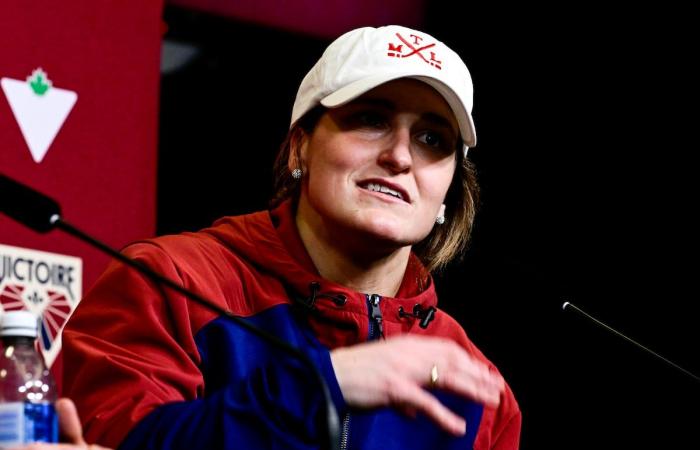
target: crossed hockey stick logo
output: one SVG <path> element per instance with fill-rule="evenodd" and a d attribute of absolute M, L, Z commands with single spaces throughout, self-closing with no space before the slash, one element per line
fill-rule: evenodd
<path fill-rule="evenodd" d="M 422 37 L 414 34 L 409 35 L 413 42 L 412 43 L 401 35 L 400 33 L 396 33 L 396 35 L 403 44 L 394 44 L 390 42 L 388 44 L 388 51 L 387 55 L 390 57 L 403 58 L 407 58 L 415 55 L 421 58 L 424 62 L 441 70 L 442 62 L 443 61 L 437 60 L 435 52 L 427 50 L 437 45 L 433 43 L 421 46 Z M 407 48 L 408 53 L 404 53 L 403 50 L 404 44 Z M 429 54 L 429 58 L 423 53 L 425 50 Z"/>

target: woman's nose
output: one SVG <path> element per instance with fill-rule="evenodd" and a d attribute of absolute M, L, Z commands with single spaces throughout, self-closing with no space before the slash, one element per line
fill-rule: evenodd
<path fill-rule="evenodd" d="M 411 145 L 411 140 L 410 131 L 406 128 L 401 128 L 396 130 L 391 134 L 391 138 L 387 141 L 384 147 L 381 151 L 378 158 L 379 164 L 393 172 L 398 173 L 405 172 L 410 169 L 412 164 Z"/>

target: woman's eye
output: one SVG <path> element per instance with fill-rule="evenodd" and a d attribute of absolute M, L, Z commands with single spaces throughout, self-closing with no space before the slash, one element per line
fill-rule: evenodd
<path fill-rule="evenodd" d="M 418 141 L 431 147 L 434 147 L 440 149 L 448 150 L 449 146 L 447 140 L 439 133 L 430 131 L 426 131 L 421 133 L 417 137 Z"/>
<path fill-rule="evenodd" d="M 381 127 L 386 124 L 386 120 L 383 115 L 377 113 L 371 112 L 362 112 L 356 116 L 359 123 L 364 126 L 373 127 Z"/>

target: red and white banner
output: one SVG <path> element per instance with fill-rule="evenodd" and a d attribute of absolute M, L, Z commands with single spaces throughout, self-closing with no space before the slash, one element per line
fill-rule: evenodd
<path fill-rule="evenodd" d="M 133 2 L 74 0 L 60 1 L 3 1 L 0 17 L 0 172 L 53 197 L 62 207 L 64 218 L 115 247 L 120 247 L 135 239 L 152 236 L 155 231 L 155 203 L 160 46 L 161 40 L 162 0 Z M 3 277 L 0 285 L 3 310 L 14 299 L 28 305 L 41 305 L 35 312 L 52 311 L 50 319 L 44 316 L 45 334 L 43 344 L 47 360 L 52 361 L 61 344 L 52 340 L 61 329 L 66 308 L 72 311 L 80 296 L 106 267 L 109 258 L 75 239 L 56 231 L 42 235 L 27 229 L 0 214 L 0 241 L 3 258 Z M 71 268 L 71 286 L 50 286 L 52 272 L 56 267 Z M 27 281 L 32 276 L 34 285 Z"/>
<path fill-rule="evenodd" d="M 3 245 L 0 244 L 0 304 L 2 311 L 27 310 L 42 318 L 39 326 L 38 341 L 47 364 L 51 366 L 58 356 L 61 346 L 60 332 L 82 295 L 82 260 L 79 258 Z"/>

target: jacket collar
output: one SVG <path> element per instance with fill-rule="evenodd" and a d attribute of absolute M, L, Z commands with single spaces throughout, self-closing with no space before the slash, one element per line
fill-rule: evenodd
<path fill-rule="evenodd" d="M 273 210 L 241 216 L 220 219 L 207 231 L 222 241 L 238 255 L 249 261 L 262 272 L 272 274 L 285 285 L 290 297 L 308 305 L 326 321 L 336 322 L 339 326 L 348 325 L 349 321 L 364 323 L 368 313 L 366 296 L 374 293 L 361 293 L 321 277 L 306 250 L 296 227 L 294 203 L 288 199 Z M 399 307 L 409 313 L 418 304 L 421 308 L 436 307 L 437 300 L 432 278 L 415 254 L 411 253 L 401 286 L 395 297 L 382 297 L 383 320 L 398 325 L 403 329 L 412 328 L 419 321 L 399 316 Z"/>

